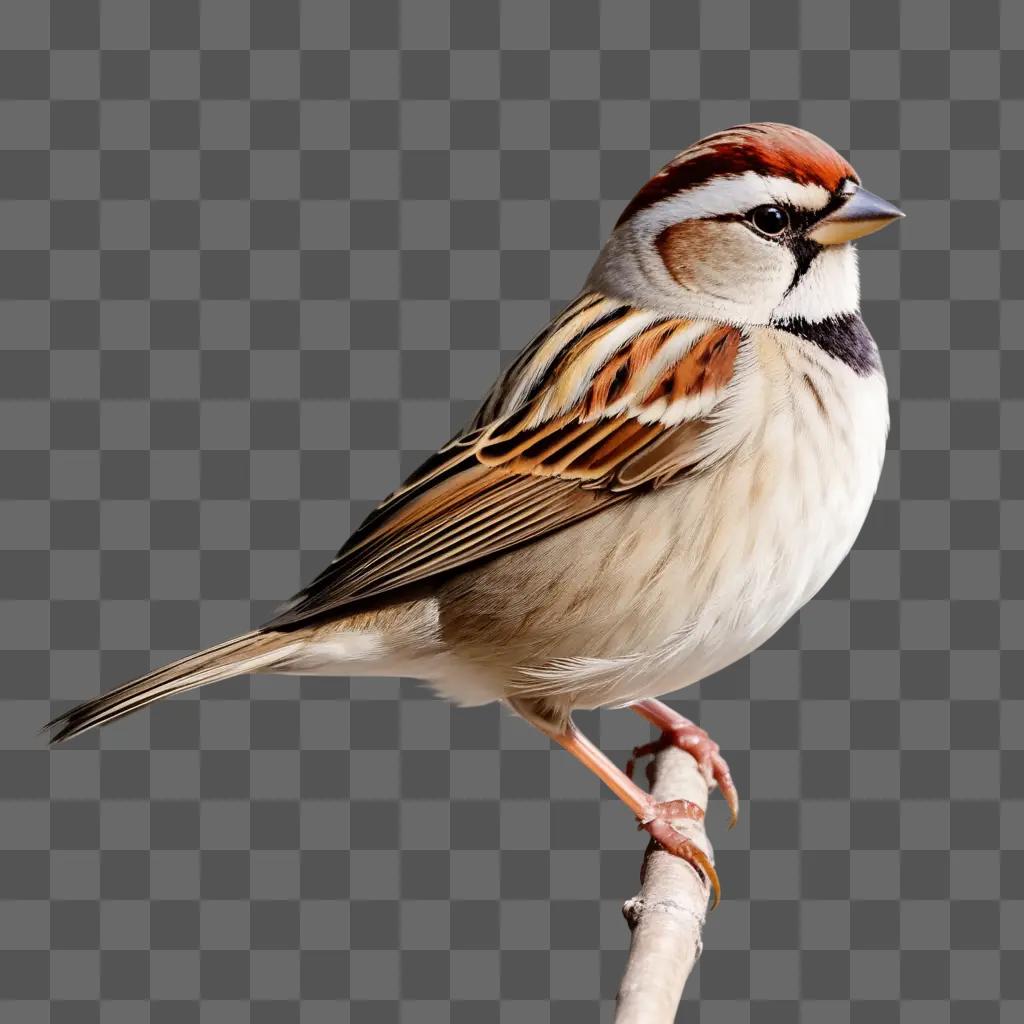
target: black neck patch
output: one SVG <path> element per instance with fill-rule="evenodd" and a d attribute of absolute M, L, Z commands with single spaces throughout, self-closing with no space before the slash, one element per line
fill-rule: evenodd
<path fill-rule="evenodd" d="M 822 320 L 811 322 L 801 318 L 795 318 L 773 321 L 771 326 L 802 338 L 816 345 L 828 355 L 841 361 L 852 368 L 858 375 L 865 376 L 880 369 L 881 363 L 876 343 L 858 313 L 848 313 Z"/>

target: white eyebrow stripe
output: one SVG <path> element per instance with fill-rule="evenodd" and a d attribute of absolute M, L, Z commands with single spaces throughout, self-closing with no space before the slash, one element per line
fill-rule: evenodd
<path fill-rule="evenodd" d="M 751 170 L 738 175 L 724 176 L 665 199 L 638 213 L 629 224 L 632 229 L 644 235 L 654 235 L 670 225 L 681 221 L 744 213 L 756 206 L 774 202 L 783 203 L 807 210 L 818 210 L 826 206 L 831 197 L 827 189 L 814 183 L 802 184 L 785 177 L 760 175 Z"/>

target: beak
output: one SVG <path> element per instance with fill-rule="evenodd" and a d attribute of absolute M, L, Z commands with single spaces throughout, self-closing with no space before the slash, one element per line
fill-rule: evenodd
<path fill-rule="evenodd" d="M 904 213 L 887 201 L 859 186 L 854 186 L 841 206 L 818 221 L 807 234 L 808 238 L 822 245 L 835 245 L 865 236 L 881 229 L 893 221 L 905 217 Z"/>

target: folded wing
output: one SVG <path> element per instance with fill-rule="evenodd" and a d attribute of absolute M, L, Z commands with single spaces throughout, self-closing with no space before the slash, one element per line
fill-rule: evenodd
<path fill-rule="evenodd" d="M 432 457 L 366 519 L 327 568 L 267 625 L 285 629 L 453 571 L 530 542 L 648 489 L 664 486 L 697 471 L 721 455 L 715 416 L 735 384 L 743 336 L 739 328 L 656 316 L 589 293 L 580 298 L 522 353 L 497 383 L 470 427 Z"/>

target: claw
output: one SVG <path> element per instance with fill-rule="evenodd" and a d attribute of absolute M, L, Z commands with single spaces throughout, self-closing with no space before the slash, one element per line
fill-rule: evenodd
<path fill-rule="evenodd" d="M 738 822 L 739 810 L 739 800 L 738 791 L 732 778 L 728 764 L 722 756 L 717 752 L 712 756 L 713 776 L 719 787 L 730 811 L 730 818 L 729 829 L 734 828 Z"/>

